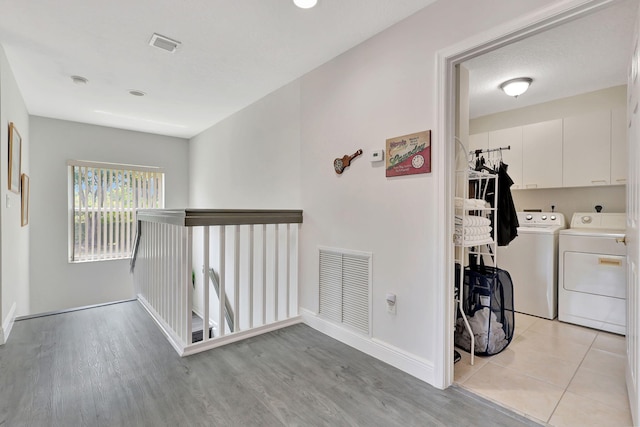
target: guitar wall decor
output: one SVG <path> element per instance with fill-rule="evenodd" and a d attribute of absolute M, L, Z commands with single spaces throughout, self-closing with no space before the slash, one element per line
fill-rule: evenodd
<path fill-rule="evenodd" d="M 345 155 L 341 158 L 336 158 L 334 161 L 334 169 L 337 174 L 342 174 L 345 168 L 349 166 L 352 160 L 362 154 L 364 152 L 360 149 L 352 155 Z"/>

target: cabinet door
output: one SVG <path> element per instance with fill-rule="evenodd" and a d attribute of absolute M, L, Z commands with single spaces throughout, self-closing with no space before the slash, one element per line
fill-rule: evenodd
<path fill-rule="evenodd" d="M 493 158 L 500 158 L 502 155 L 502 160 L 508 167 L 507 172 L 514 182 L 514 184 L 510 189 L 518 189 L 522 188 L 522 169 L 523 165 L 522 154 L 522 126 L 509 128 L 489 132 L 489 136 L 488 140 L 490 149 L 494 148 L 509 147 L 511 149 L 495 153 Z"/>
<path fill-rule="evenodd" d="M 563 186 L 568 187 L 602 185 L 608 185 L 610 181 L 611 131 L 611 114 L 609 110 L 604 110 L 563 119 L 564 120 L 563 157 Z"/>
<path fill-rule="evenodd" d="M 522 126 L 522 152 L 523 166 L 522 170 L 523 176 L 522 180 L 523 188 L 549 188 L 562 186 L 562 119 L 548 121 Z"/>
<path fill-rule="evenodd" d="M 626 184 L 628 172 L 627 145 L 627 130 L 626 107 L 620 107 L 612 110 L 611 123 L 611 185 L 617 185 Z"/>

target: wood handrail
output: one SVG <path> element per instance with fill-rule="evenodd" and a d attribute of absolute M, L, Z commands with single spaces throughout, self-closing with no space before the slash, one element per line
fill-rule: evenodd
<path fill-rule="evenodd" d="M 303 223 L 302 210 L 266 210 L 244 209 L 142 209 L 137 211 L 137 220 L 142 221 L 170 224 L 189 227 L 196 226 L 229 225 L 268 224 L 286 224 Z"/>

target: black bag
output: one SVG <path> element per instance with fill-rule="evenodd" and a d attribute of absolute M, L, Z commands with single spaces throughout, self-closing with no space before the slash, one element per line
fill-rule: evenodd
<path fill-rule="evenodd" d="M 496 267 L 486 266 L 482 263 L 478 266 L 473 265 L 464 269 L 464 277 L 462 295 L 463 309 L 467 317 L 475 338 L 475 354 L 482 356 L 494 355 L 505 349 L 512 340 L 515 326 L 515 318 L 513 306 L 513 286 L 511 278 L 508 272 Z M 471 350 L 471 340 L 462 315 L 458 312 L 454 337 L 455 345 L 468 352 Z M 456 285 L 460 284 L 458 275 Z M 459 275 L 459 269 L 455 272 Z"/>

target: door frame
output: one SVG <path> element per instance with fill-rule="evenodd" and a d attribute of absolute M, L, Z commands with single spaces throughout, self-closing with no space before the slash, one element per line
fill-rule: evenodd
<path fill-rule="evenodd" d="M 436 128 L 441 130 L 435 134 L 434 149 L 438 149 L 436 176 L 437 180 L 438 224 L 444 225 L 438 228 L 437 241 L 440 248 L 436 279 L 442 285 L 438 286 L 436 322 L 437 330 L 434 355 L 433 385 L 443 389 L 453 384 L 454 375 L 453 360 L 453 325 L 455 320 L 454 295 L 454 253 L 453 234 L 455 174 L 455 155 L 456 79 L 455 66 L 472 58 L 483 54 L 602 9 L 614 3 L 616 0 L 564 0 L 478 35 L 438 52 L 436 61 L 437 87 L 437 117 Z"/>

